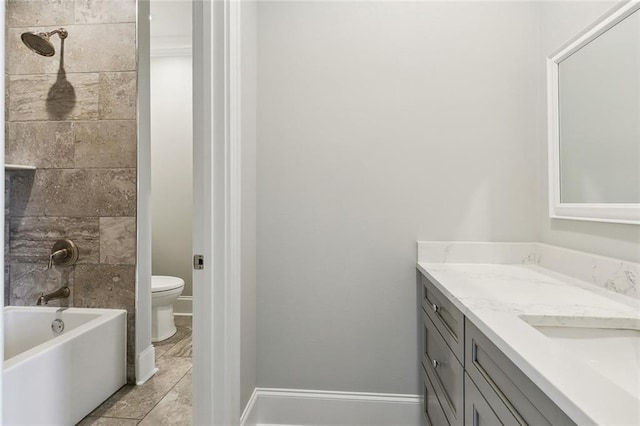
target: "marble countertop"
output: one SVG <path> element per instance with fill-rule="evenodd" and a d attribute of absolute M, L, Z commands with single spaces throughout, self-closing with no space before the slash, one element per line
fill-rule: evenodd
<path fill-rule="evenodd" d="M 640 321 L 640 300 L 623 295 L 585 281 L 544 268 L 537 264 L 457 263 L 443 263 L 439 260 L 421 259 L 419 254 L 417 266 L 466 316 L 570 417 L 579 425 L 595 424 L 602 425 L 640 425 L 640 388 L 635 392 L 629 392 L 576 357 L 574 353 L 562 347 L 520 319 L 519 315 L 552 316 L 566 316 L 574 318 L 610 318 Z M 616 363 L 616 354 L 612 354 L 611 362 Z M 636 348 L 636 356 L 640 358 L 640 348 Z M 627 374 L 640 374 L 638 370 Z"/>

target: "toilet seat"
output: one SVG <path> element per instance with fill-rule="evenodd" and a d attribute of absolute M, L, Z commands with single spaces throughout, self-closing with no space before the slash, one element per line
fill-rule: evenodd
<path fill-rule="evenodd" d="M 152 293 L 156 293 L 160 292 L 173 290 L 178 289 L 184 287 L 185 282 L 181 278 L 170 276 L 156 276 L 152 276 L 152 281 L 151 285 Z"/>

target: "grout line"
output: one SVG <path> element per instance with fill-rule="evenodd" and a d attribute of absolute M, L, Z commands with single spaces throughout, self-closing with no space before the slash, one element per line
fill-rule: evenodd
<path fill-rule="evenodd" d="M 67 77 L 75 75 L 85 75 L 90 74 L 97 75 L 108 74 L 127 73 L 131 74 L 133 73 L 137 73 L 137 69 L 104 70 L 84 71 L 67 71 L 65 68 L 65 73 Z M 44 76 L 53 77 L 57 77 L 59 73 L 58 71 L 51 71 L 53 72 L 29 73 L 6 73 L 6 74 L 11 82 L 11 77 L 15 77 L 14 80 L 22 79 L 28 77 L 40 77 Z"/>
<path fill-rule="evenodd" d="M 112 416 L 105 415 L 103 416 L 95 416 L 87 415 L 85 418 L 85 419 L 90 417 L 91 418 L 101 418 L 118 419 L 131 420 L 135 420 L 139 422 L 141 419 L 136 418 L 132 417 Z"/>
<path fill-rule="evenodd" d="M 75 168 L 65 167 L 56 168 L 50 167 L 39 167 L 35 170 L 13 170 L 16 171 L 22 171 L 31 172 L 47 170 L 46 171 L 52 170 L 57 171 L 63 171 L 84 170 L 103 170 L 101 171 L 108 170 L 137 170 L 137 167 L 79 167 Z M 95 217 L 101 217 L 100 215 Z M 90 216 L 93 217 L 95 216 Z"/>
<path fill-rule="evenodd" d="M 105 119 L 95 120 L 80 119 L 76 120 L 57 120 L 53 121 L 49 120 L 23 120 L 25 121 L 15 120 L 7 123 L 29 123 L 38 124 L 45 123 L 49 124 L 54 123 L 70 123 L 68 124 L 77 123 L 94 123 L 97 121 L 117 121 L 132 122 L 136 122 L 136 119 Z"/>
<path fill-rule="evenodd" d="M 20 25 L 16 26 L 8 26 L 7 30 L 16 29 L 20 30 L 27 29 L 42 28 L 66 26 L 73 26 L 78 27 L 83 26 L 87 27 L 92 26 L 99 26 L 132 24 L 136 24 L 136 21 L 126 21 L 104 22 L 75 22 L 74 18 L 74 22 L 64 23 L 59 23 L 47 25 L 38 25 L 24 26 Z"/>
<path fill-rule="evenodd" d="M 45 120 L 41 119 L 29 120 L 6 120 L 5 122 L 9 124 L 16 123 L 20 123 L 22 124 L 27 123 L 38 124 L 45 123 L 49 124 L 68 123 L 93 123 L 105 121 L 107 122 L 116 121 L 133 122 L 137 122 L 137 118 L 101 118 L 93 119 L 79 118 L 81 119 L 57 120 Z"/>
<path fill-rule="evenodd" d="M 98 70 L 76 71 L 77 70 L 67 71 L 65 67 L 64 71 L 67 76 L 73 75 L 96 74 L 94 75 L 117 73 L 135 73 L 139 70 L 135 69 L 123 68 L 124 69 L 102 70 Z M 59 73 L 59 71 L 50 71 L 44 68 L 43 72 L 38 73 L 31 70 L 28 72 L 17 72 L 5 73 L 9 78 L 14 77 L 18 78 L 25 77 L 57 76 Z"/>

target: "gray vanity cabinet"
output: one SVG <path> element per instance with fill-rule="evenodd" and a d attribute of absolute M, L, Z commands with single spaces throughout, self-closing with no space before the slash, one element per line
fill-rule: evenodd
<path fill-rule="evenodd" d="M 464 358 L 464 317 L 458 309 L 425 277 L 421 275 L 422 297 L 422 321 L 423 337 L 422 366 L 428 378 L 447 421 L 446 423 L 431 423 L 437 426 L 441 424 L 462 426 L 464 417 L 464 370 L 463 366 Z"/>
<path fill-rule="evenodd" d="M 424 275 L 420 275 L 422 287 L 422 307 L 453 353 L 463 365 L 464 361 L 464 316 Z"/>
<path fill-rule="evenodd" d="M 465 426 L 494 426 L 510 424 L 518 424 L 514 421 L 508 423 L 498 417 L 493 410 L 490 404 L 485 399 L 468 375 L 465 373 L 465 399 L 464 403 L 465 407 Z"/>
<path fill-rule="evenodd" d="M 471 322 L 467 318 L 465 328 L 465 365 L 468 376 L 474 383 L 504 425 L 513 424 L 542 426 L 547 425 L 576 425 L 517 367 Z"/>
<path fill-rule="evenodd" d="M 427 426 L 433 426 L 448 425 L 449 423 L 443 410 L 435 391 L 434 387 L 426 373 L 425 368 L 421 368 L 423 384 L 423 396 L 424 400 L 423 411 L 423 417 Z"/>
<path fill-rule="evenodd" d="M 469 426 L 524 425 L 540 426 L 549 425 L 576 425 L 470 321 L 425 276 L 420 275 L 422 294 L 422 314 L 423 344 L 421 368 L 423 382 L 425 423 L 430 426 L 465 425 Z"/>
<path fill-rule="evenodd" d="M 447 345 L 432 321 L 423 312 L 424 346 L 422 364 L 428 378 L 431 382 L 433 388 L 448 421 L 447 424 L 462 426 L 464 408 L 463 404 L 464 392 L 464 370 L 458 359 Z"/>

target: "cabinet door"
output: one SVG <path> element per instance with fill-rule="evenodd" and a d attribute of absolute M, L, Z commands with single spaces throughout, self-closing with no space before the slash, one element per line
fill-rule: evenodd
<path fill-rule="evenodd" d="M 465 354 L 466 358 L 465 371 L 492 406 L 499 407 L 505 412 L 517 419 L 520 424 L 526 424 L 538 426 L 575 426 L 574 422 L 565 414 L 503 353 L 471 322 L 467 319 L 465 327 L 465 337 L 466 343 Z M 492 403 L 493 397 L 498 401 L 503 401 L 501 405 Z M 496 407 L 494 411 L 502 418 L 502 414 Z"/>
<path fill-rule="evenodd" d="M 508 426 L 520 424 L 513 417 L 501 418 L 495 413 L 492 407 L 483 396 L 468 375 L 465 374 L 465 426 L 498 426 L 503 425 Z M 502 402 L 498 401 L 499 405 Z"/>
<path fill-rule="evenodd" d="M 424 339 L 423 366 L 428 376 L 431 381 L 445 413 L 451 425 L 463 426 L 463 398 L 464 374 L 462 366 L 427 315 L 423 313 L 424 335 Z"/>
<path fill-rule="evenodd" d="M 438 330 L 461 364 L 464 364 L 464 316 L 436 287 L 430 280 L 421 274 L 422 291 L 423 293 L 422 304 L 423 308 Z"/>
<path fill-rule="evenodd" d="M 449 424 L 430 380 L 426 374 L 423 367 L 422 371 L 423 389 L 424 404 L 423 409 L 423 415 L 426 426 L 449 426 Z"/>

